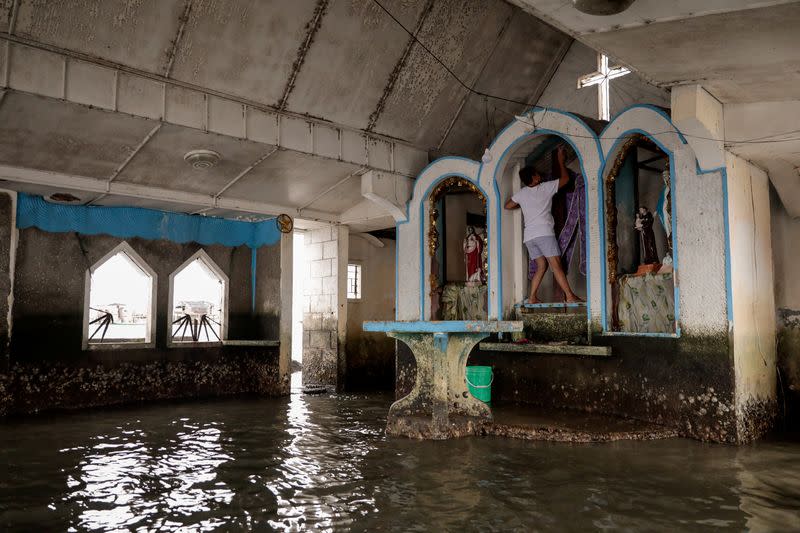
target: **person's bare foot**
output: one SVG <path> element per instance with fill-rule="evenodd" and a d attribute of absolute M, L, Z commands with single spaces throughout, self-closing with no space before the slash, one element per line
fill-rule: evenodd
<path fill-rule="evenodd" d="M 528 297 L 524 302 L 526 304 L 537 304 L 541 303 L 536 297 L 532 298 Z"/>
<path fill-rule="evenodd" d="M 566 298 L 566 302 L 569 303 L 583 303 L 586 301 L 576 295 L 572 294 Z"/>

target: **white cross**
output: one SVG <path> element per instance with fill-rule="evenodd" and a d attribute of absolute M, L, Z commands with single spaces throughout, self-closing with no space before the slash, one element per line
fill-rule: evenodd
<path fill-rule="evenodd" d="M 609 57 L 599 52 L 598 57 L 598 71 L 581 77 L 578 81 L 578 89 L 596 85 L 598 85 L 598 98 L 599 118 L 602 120 L 610 120 L 610 97 L 609 99 L 610 80 L 621 77 L 630 73 L 630 69 L 620 66 L 609 68 Z"/>

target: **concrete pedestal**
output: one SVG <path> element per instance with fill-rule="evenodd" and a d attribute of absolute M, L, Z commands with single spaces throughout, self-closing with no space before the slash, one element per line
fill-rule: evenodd
<path fill-rule="evenodd" d="M 387 435 L 426 439 L 444 439 L 476 434 L 493 418 L 489 406 L 474 398 L 468 391 L 466 380 L 466 364 L 468 356 L 475 345 L 491 333 L 522 331 L 522 322 L 482 321 L 441 321 L 437 322 L 364 322 L 364 331 L 382 331 L 408 345 L 415 358 L 417 371 L 414 387 L 408 395 L 395 402 L 390 408 L 387 424 Z"/>

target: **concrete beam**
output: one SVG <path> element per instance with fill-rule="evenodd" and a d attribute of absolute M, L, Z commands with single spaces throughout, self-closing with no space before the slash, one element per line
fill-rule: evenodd
<path fill-rule="evenodd" d="M 58 99 L 89 106 L 263 143 L 324 158 L 414 177 L 428 162 L 427 150 L 384 136 L 282 110 L 192 84 L 6 33 L 0 31 L 0 41 L 4 41 L 9 50 L 2 67 L 7 74 L 3 79 L 4 87 L 22 92 Z"/>
<path fill-rule="evenodd" d="M 384 248 L 385 245 L 380 239 L 369 233 L 354 233 L 350 235 L 360 238 L 376 248 Z"/>
<path fill-rule="evenodd" d="M 699 85 L 687 85 L 673 88 L 671 94 L 671 117 L 673 122 L 686 137 L 697 157 L 701 169 L 706 170 L 725 167 L 724 144 L 722 140 L 725 136 L 722 104 L 712 96 Z"/>
<path fill-rule="evenodd" d="M 728 104 L 724 106 L 726 146 L 729 151 L 756 164 L 768 172 L 771 181 L 788 213 L 795 218 L 800 218 L 800 173 L 798 173 L 800 148 L 800 136 L 797 132 L 797 126 L 800 122 L 800 101 L 761 102 L 740 104 Z"/>
<path fill-rule="evenodd" d="M 402 222 L 407 220 L 406 204 L 410 199 L 413 192 L 414 180 L 394 174 L 388 174 L 372 170 L 367 172 L 362 176 L 361 187 L 362 196 L 373 202 L 383 210 L 383 214 L 392 216 L 396 222 Z"/>
<path fill-rule="evenodd" d="M 284 213 L 296 215 L 297 211 L 294 207 L 250 201 L 241 199 L 217 198 L 203 194 L 172 190 L 143 185 L 103 180 L 52 172 L 0 165 L 0 179 L 23 184 L 41 185 L 57 189 L 66 189 L 171 203 L 181 206 L 195 206 L 200 209 L 205 208 L 222 209 L 252 214 L 275 215 Z M 338 215 L 305 209 L 302 214 L 304 219 L 334 223 L 338 223 L 339 219 Z"/>

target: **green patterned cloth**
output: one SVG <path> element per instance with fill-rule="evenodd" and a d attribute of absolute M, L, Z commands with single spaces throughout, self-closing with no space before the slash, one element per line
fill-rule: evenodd
<path fill-rule="evenodd" d="M 640 333 L 674 333 L 674 289 L 672 272 L 661 274 L 648 274 L 639 276 L 629 275 L 624 275 L 619 278 L 619 301 L 618 312 L 621 331 Z"/>
<path fill-rule="evenodd" d="M 488 315 L 486 310 L 487 296 L 487 285 L 471 286 L 466 286 L 462 284 L 447 284 L 443 289 L 441 300 L 442 304 L 442 316 L 443 320 L 486 320 Z"/>

